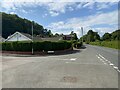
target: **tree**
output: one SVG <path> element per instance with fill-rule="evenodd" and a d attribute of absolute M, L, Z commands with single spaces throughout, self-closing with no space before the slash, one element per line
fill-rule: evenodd
<path fill-rule="evenodd" d="M 87 41 L 90 42 L 95 41 L 94 36 L 94 32 L 91 30 L 89 30 L 87 34 L 88 36 L 87 37 Z"/>
<path fill-rule="evenodd" d="M 102 40 L 111 40 L 111 34 L 107 33 L 106 33 L 102 36 Z"/>
<path fill-rule="evenodd" d="M 50 37 L 54 36 L 53 35 L 50 29 L 48 32 L 48 36 Z"/>
<path fill-rule="evenodd" d="M 111 38 L 113 40 L 120 40 L 120 29 L 118 30 L 117 30 L 110 34 L 112 35 Z"/>
<path fill-rule="evenodd" d="M 77 34 L 75 32 L 74 34 L 74 30 L 73 32 L 72 30 L 70 35 L 72 36 L 72 40 L 78 40 Z"/>
<path fill-rule="evenodd" d="M 55 35 L 55 37 L 60 36 L 57 32 Z"/>
<path fill-rule="evenodd" d="M 94 32 L 94 40 L 100 40 L 100 36 L 99 36 L 98 32 Z"/>
<path fill-rule="evenodd" d="M 93 30 L 89 30 L 87 33 L 87 34 L 80 38 L 81 41 L 83 37 L 83 42 L 92 42 L 98 40 L 100 40 L 100 36 L 99 36 L 98 32 L 94 32 Z"/>
<path fill-rule="evenodd" d="M 32 24 L 32 22 L 31 21 L 24 18 L 22 18 L 15 14 L 10 14 L 2 13 L 2 29 L 3 29 L 2 33 L 2 37 L 6 38 L 10 35 L 16 32 L 16 31 L 24 33 L 32 34 L 31 28 Z M 35 35 L 39 35 L 43 36 L 47 34 L 46 33 L 49 31 L 46 29 L 45 30 L 43 26 L 38 24 L 39 23 L 34 22 L 33 25 L 33 29 L 34 27 L 33 31 Z"/>

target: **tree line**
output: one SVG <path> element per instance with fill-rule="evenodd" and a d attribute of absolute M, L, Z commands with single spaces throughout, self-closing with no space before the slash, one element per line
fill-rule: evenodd
<path fill-rule="evenodd" d="M 41 25 L 40 25 L 37 23 L 33 21 L 28 20 L 24 18 L 22 18 L 15 14 L 9 14 L 2 12 L 0 12 L 1 15 L 2 13 L 2 37 L 5 38 L 6 38 L 10 35 L 16 32 L 16 31 L 24 33 L 32 34 L 31 27 L 32 29 L 32 23 L 34 28 L 33 34 L 34 32 L 34 35 L 38 35 L 42 37 L 45 36 L 52 36 L 52 34 L 51 30 L 46 29 Z"/>
<path fill-rule="evenodd" d="M 24 33 L 28 33 L 28 34 L 32 35 L 32 29 L 31 31 L 32 27 L 32 23 L 33 25 L 34 31 L 33 29 L 34 36 L 47 37 L 53 37 L 62 36 L 65 34 L 59 34 L 57 32 L 54 36 L 53 33 L 52 34 L 51 30 L 46 29 L 41 25 L 40 25 L 37 23 L 33 21 L 27 20 L 29 19 L 22 18 L 15 14 L 9 14 L 2 12 L 0 12 L 1 15 L 2 13 L 2 37 L 5 38 L 6 38 L 16 32 L 16 31 Z M 69 35 L 72 35 L 73 36 L 73 40 L 77 40 L 78 38 L 77 39 L 77 34 L 72 31 Z"/>
<path fill-rule="evenodd" d="M 120 40 L 120 29 L 117 30 L 111 33 L 105 33 L 101 38 L 100 35 L 99 36 L 98 32 L 94 32 L 93 30 L 90 30 L 86 33 L 88 34 L 86 34 L 82 37 L 80 38 L 81 42 L 83 39 L 83 42 L 90 43 L 88 42 L 101 41 L 109 41 L 116 40 Z"/>

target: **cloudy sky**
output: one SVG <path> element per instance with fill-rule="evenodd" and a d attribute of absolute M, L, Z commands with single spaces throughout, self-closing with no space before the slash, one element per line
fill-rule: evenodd
<path fill-rule="evenodd" d="M 24 18 L 34 21 L 42 25 L 46 28 L 52 30 L 53 33 L 60 33 L 68 34 L 72 31 L 76 32 L 79 37 L 81 36 L 81 31 L 80 27 L 83 27 L 84 29 L 84 33 L 85 35 L 87 31 L 91 29 L 97 32 L 101 35 L 102 35 L 106 32 L 111 32 L 116 30 L 117 28 L 118 30 L 118 4 L 117 0 L 113 0 L 111 3 L 111 0 L 106 2 L 102 2 L 106 0 L 104 0 L 101 2 L 100 2 L 93 0 L 87 0 L 90 2 L 85 1 L 85 0 L 73 2 L 72 0 L 70 2 L 64 1 L 66 0 L 61 0 L 61 2 L 57 1 L 51 1 L 51 0 L 44 2 L 36 0 L 14 0 L 0 0 L 0 12 L 4 12 L 12 14 L 16 14 L 21 17 Z"/>

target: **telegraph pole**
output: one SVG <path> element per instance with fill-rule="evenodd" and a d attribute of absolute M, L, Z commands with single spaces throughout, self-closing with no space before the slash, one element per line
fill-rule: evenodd
<path fill-rule="evenodd" d="M 82 39 L 82 44 L 83 42 L 83 27 L 81 27 Z"/>
<path fill-rule="evenodd" d="M 32 23 L 32 54 L 34 54 L 33 45 L 33 20 Z"/>

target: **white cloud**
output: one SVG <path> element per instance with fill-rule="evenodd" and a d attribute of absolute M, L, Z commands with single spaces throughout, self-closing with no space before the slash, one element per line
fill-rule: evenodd
<path fill-rule="evenodd" d="M 106 31 L 110 32 L 108 31 L 112 31 L 116 29 L 117 29 L 118 20 L 117 16 L 118 18 L 118 11 L 114 11 L 112 12 L 106 13 L 102 13 L 94 15 L 88 16 L 89 17 L 76 18 L 72 18 L 65 21 L 63 21 L 52 23 L 47 27 L 52 30 L 54 31 L 52 32 L 60 32 L 60 33 L 65 30 L 65 31 L 69 32 L 73 30 L 74 31 L 78 33 L 80 36 L 80 27 L 84 27 L 84 33 L 85 33 L 89 30 L 91 29 L 96 30 L 101 34 L 102 34 L 101 32 L 106 30 Z M 95 25 L 99 25 L 102 24 L 107 26 L 103 28 L 104 27 L 94 28 L 90 28 Z M 113 28 L 110 28 L 106 25 L 109 25 L 113 26 L 113 27 Z M 116 25 L 116 27 L 114 27 L 114 26 Z"/>
<path fill-rule="evenodd" d="M 10 12 L 10 14 L 15 14 L 15 12 Z"/>
<path fill-rule="evenodd" d="M 86 8 L 93 9 L 95 2 L 90 2 L 86 3 L 84 6 L 83 4 L 83 8 L 88 7 Z"/>
<path fill-rule="evenodd" d="M 61 13 L 65 13 L 67 9 L 68 6 L 70 11 L 71 10 L 72 11 L 73 10 L 72 6 L 76 3 L 68 2 L 49 2 L 47 3 L 41 3 L 43 4 L 41 5 L 46 7 L 48 11 L 51 16 L 57 16 Z"/>
<path fill-rule="evenodd" d="M 59 14 L 60 13 L 53 11 L 48 12 L 52 15 L 50 16 L 58 16 Z"/>
<path fill-rule="evenodd" d="M 43 0 L 45 1 L 41 0 L 42 1 L 38 0 L 2 0 L 0 3 L 0 10 L 7 12 L 9 12 L 23 9 L 23 5 L 25 7 L 33 7 L 31 8 L 35 7 L 40 6 L 45 8 L 51 16 L 57 16 L 61 14 L 66 12 L 67 11 L 72 11 L 76 8 L 77 9 L 87 8 L 90 9 L 94 9 L 95 4 L 95 0 L 91 0 L 88 2 L 87 2 L 88 0 L 81 0 L 83 1 L 79 0 L 82 2 L 76 2 L 72 0 L 68 2 L 67 0 L 61 0 L 63 1 L 55 0 L 57 1 L 53 0 Z M 99 9 L 107 8 L 115 4 L 116 3 L 98 3 L 96 9 L 101 10 Z M 47 2 L 47 1 L 51 1 L 52 2 Z"/>
<path fill-rule="evenodd" d="M 99 4 L 97 4 L 97 8 L 98 10 L 108 8 L 112 6 L 113 5 L 117 4 L 117 2 L 99 2 Z"/>

